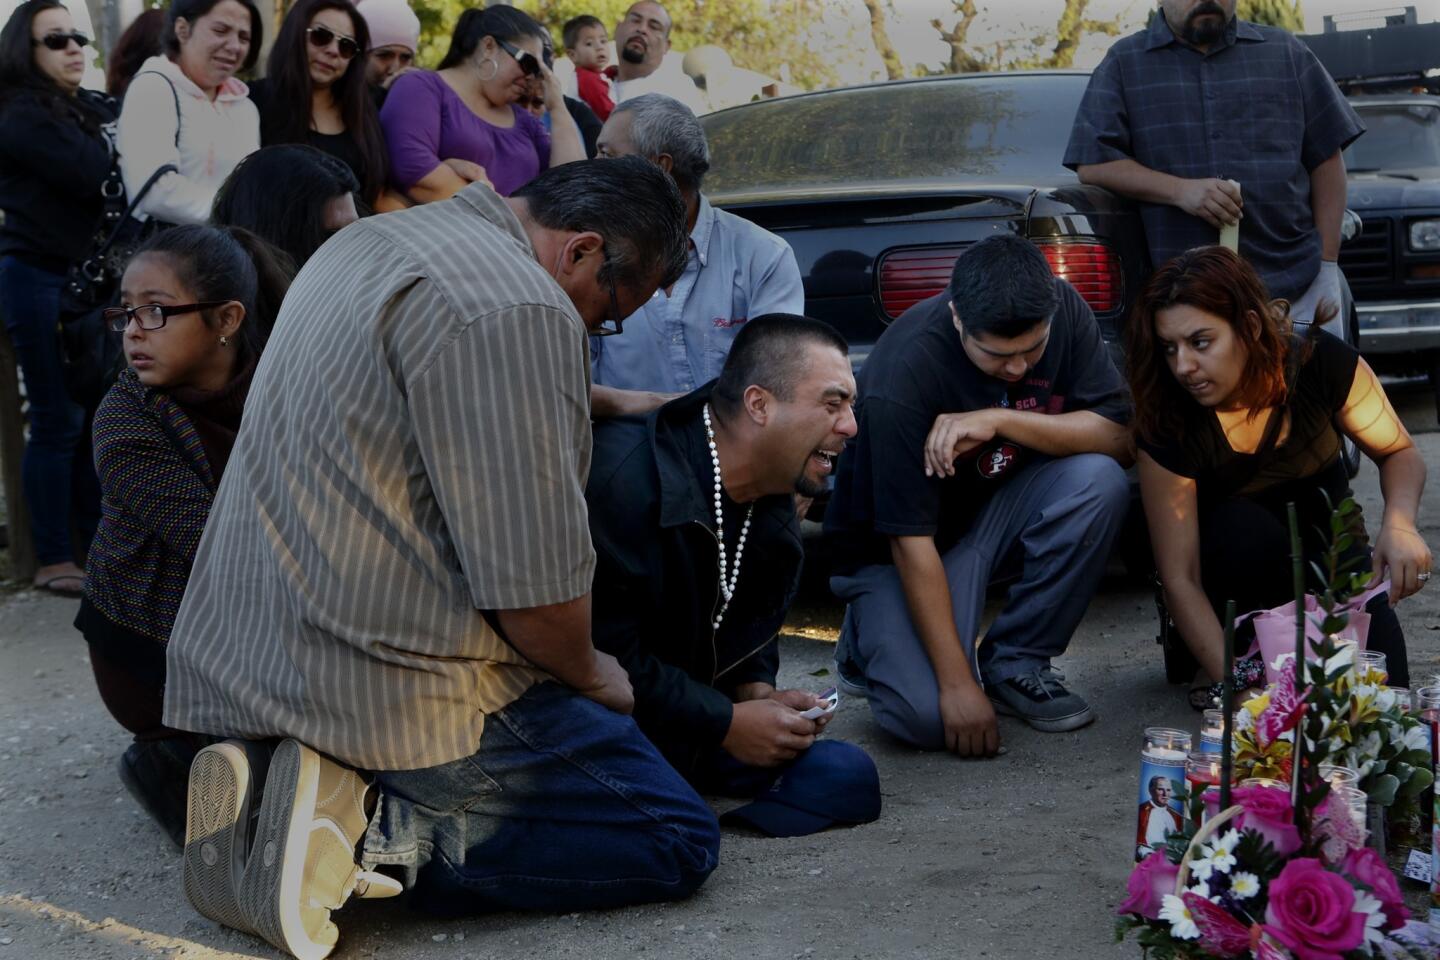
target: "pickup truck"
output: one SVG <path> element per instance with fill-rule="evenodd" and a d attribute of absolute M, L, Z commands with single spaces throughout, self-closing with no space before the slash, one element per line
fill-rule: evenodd
<path fill-rule="evenodd" d="M 1359 346 L 1378 372 L 1394 375 L 1426 374 L 1437 389 L 1437 407 L 1440 411 L 1440 96 L 1406 92 L 1351 96 L 1350 101 L 1367 125 L 1367 133 L 1346 150 L 1350 208 L 1364 221 L 1358 236 L 1342 247 L 1340 262 L 1356 300 Z"/>

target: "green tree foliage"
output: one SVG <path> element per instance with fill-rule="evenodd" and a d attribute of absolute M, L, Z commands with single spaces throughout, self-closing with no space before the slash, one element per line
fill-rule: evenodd
<path fill-rule="evenodd" d="M 1237 17 L 1244 20 L 1277 27 L 1296 33 L 1303 32 L 1305 21 L 1301 0 L 1239 0 L 1237 7 Z"/>
<path fill-rule="evenodd" d="M 1123 29 L 1120 19 L 1096 20 L 1085 16 L 1091 0 L 1063 0 L 1053 31 L 1038 36 L 1028 41 L 1028 48 L 1015 53 L 1004 47 L 980 48 L 969 42 L 969 30 L 986 11 L 978 7 L 974 0 L 952 0 L 954 18 L 950 26 L 937 17 L 930 22 L 951 50 L 948 59 L 935 73 L 948 74 L 1007 69 L 1062 69 L 1072 67 L 1077 49 L 1082 39 L 1089 34 L 1119 35 Z"/>
<path fill-rule="evenodd" d="M 809 49 L 810 29 L 820 21 L 827 0 L 666 0 L 665 5 L 673 20 L 672 43 L 677 52 L 712 43 L 727 51 L 737 66 L 775 77 L 787 71 L 791 83 L 808 89 L 836 83 L 836 74 L 822 51 Z M 529 13 L 550 29 L 558 52 L 563 24 L 575 15 L 588 14 L 601 18 L 611 33 L 633 0 L 519 0 L 513 5 Z M 426 67 L 437 64 L 448 48 L 450 32 L 461 11 L 480 0 L 411 0 L 422 25 L 420 60 Z"/>

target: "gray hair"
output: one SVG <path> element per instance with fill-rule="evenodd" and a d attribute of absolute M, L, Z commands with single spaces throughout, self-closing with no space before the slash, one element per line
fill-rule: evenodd
<path fill-rule="evenodd" d="M 703 128 L 690 108 L 676 99 L 652 92 L 624 101 L 614 108 L 612 114 L 632 113 L 631 141 L 638 154 L 652 160 L 668 154 L 672 159 L 672 175 L 683 193 L 697 193 L 710 166 L 710 153 Z"/>
<path fill-rule="evenodd" d="M 546 229 L 580 232 L 594 231 L 605 239 L 610 281 L 631 290 L 644 290 L 647 297 L 657 286 L 666 288 L 678 280 L 688 260 L 688 241 L 685 208 L 676 185 L 657 165 L 639 157 L 625 157 L 616 159 L 576 161 L 549 168 L 510 196 L 527 201 L 529 216 Z"/>

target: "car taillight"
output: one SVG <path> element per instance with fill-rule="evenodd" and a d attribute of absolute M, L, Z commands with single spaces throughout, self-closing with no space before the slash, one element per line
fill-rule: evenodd
<path fill-rule="evenodd" d="M 942 292 L 948 285 L 955 261 L 964 248 L 962 245 L 919 249 L 900 250 L 887 254 L 881 261 L 879 271 L 879 290 L 882 309 L 889 319 L 894 320 L 916 303 Z"/>
<path fill-rule="evenodd" d="M 1123 301 L 1123 269 L 1118 255 L 1107 245 L 1096 242 L 1067 240 L 1059 241 L 1041 240 L 1036 242 L 1056 275 L 1068 281 L 1097 315 L 1119 310 Z M 948 285 L 955 261 L 966 247 L 957 245 L 893 251 L 883 257 L 879 269 L 879 291 L 882 308 L 888 319 L 894 320 L 916 303 L 941 293 Z"/>
<path fill-rule="evenodd" d="M 1036 242 L 1048 260 L 1055 275 L 1068 281 L 1097 315 L 1120 309 L 1123 299 L 1123 269 L 1118 255 L 1109 247 L 1102 243 L 1079 241 L 1041 241 Z"/>

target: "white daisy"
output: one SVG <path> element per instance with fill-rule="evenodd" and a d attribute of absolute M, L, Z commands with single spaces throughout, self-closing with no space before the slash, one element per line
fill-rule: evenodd
<path fill-rule="evenodd" d="M 1381 902 L 1368 892 L 1357 890 L 1353 912 L 1361 913 L 1366 916 L 1365 935 L 1365 942 L 1373 946 L 1380 946 L 1386 939 L 1382 929 L 1386 920 Z"/>
<path fill-rule="evenodd" d="M 1171 923 L 1171 936 L 1181 940 L 1199 939 L 1200 932 L 1189 909 L 1180 898 L 1174 895 L 1165 895 L 1159 915 L 1160 919 Z"/>
<path fill-rule="evenodd" d="M 1238 900 L 1245 900 L 1259 893 L 1260 885 L 1258 878 L 1252 872 L 1238 871 L 1231 877 L 1231 894 Z"/>
<path fill-rule="evenodd" d="M 1228 874 L 1237 861 L 1232 853 L 1240 838 L 1239 833 L 1232 829 L 1211 844 L 1201 846 L 1201 857 L 1192 863 L 1192 872 L 1198 876 L 1203 872 L 1203 879 L 1208 880 L 1213 872 Z M 1205 865 L 1202 869 L 1201 864 Z"/>

